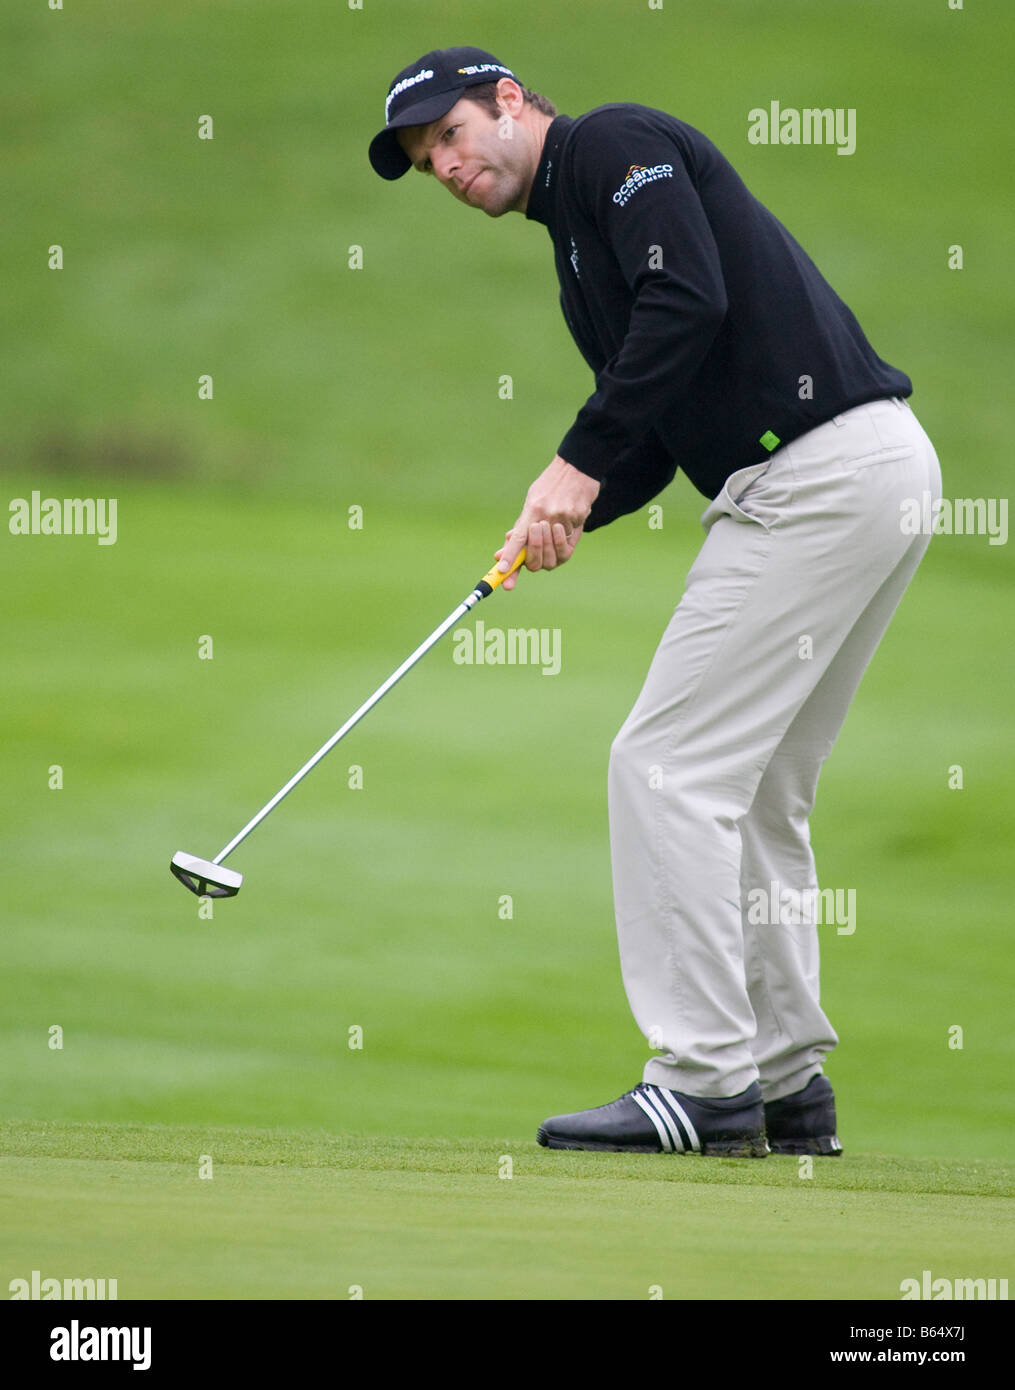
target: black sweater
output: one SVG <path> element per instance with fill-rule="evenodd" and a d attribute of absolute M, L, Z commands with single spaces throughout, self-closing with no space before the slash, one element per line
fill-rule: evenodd
<path fill-rule="evenodd" d="M 577 119 L 559 115 L 549 127 L 525 215 L 547 225 L 554 248 L 564 317 L 578 347 L 595 374 L 596 387 L 558 448 L 561 457 L 603 485 L 585 529 L 589 531 L 645 504 L 672 480 L 678 465 L 702 494 L 714 499 L 732 472 L 763 460 L 771 451 L 859 403 L 913 393 L 909 378 L 877 357 L 854 316 L 785 228 L 750 192 L 720 151 L 700 131 L 662 112 L 631 103 L 599 107 Z"/>

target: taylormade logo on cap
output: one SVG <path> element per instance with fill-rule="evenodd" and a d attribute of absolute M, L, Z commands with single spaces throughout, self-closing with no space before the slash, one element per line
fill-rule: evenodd
<path fill-rule="evenodd" d="M 391 102 L 403 91 L 422 82 L 432 79 L 435 75 L 432 69 L 427 68 L 395 84 L 387 96 L 385 104 L 385 121 L 388 120 Z"/>

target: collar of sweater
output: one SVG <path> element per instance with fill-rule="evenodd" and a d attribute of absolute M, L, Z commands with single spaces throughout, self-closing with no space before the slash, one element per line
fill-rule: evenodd
<path fill-rule="evenodd" d="M 555 117 L 547 130 L 539 163 L 536 170 L 526 209 L 526 218 L 549 226 L 555 201 L 555 184 L 558 171 L 559 152 L 575 119 L 565 115 Z"/>

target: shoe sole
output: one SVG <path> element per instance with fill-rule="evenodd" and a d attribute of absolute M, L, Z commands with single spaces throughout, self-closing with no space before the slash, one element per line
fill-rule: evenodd
<path fill-rule="evenodd" d="M 703 1144 L 700 1156 L 764 1158 L 772 1151 L 763 1136 L 759 1137 L 708 1142 Z M 537 1141 L 541 1146 L 558 1150 L 616 1152 L 655 1154 L 662 1152 L 658 1147 L 612 1144 L 589 1141 L 583 1142 L 559 1139 L 549 1135 L 541 1127 L 537 1135 Z"/>
<path fill-rule="evenodd" d="M 801 1155 L 814 1155 L 838 1157 L 842 1155 L 843 1149 L 838 1137 L 833 1135 L 795 1139 L 777 1140 L 769 1140 L 772 1152 L 780 1154 Z"/>

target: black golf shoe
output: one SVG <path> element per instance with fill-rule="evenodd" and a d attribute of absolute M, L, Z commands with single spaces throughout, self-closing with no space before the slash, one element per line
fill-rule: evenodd
<path fill-rule="evenodd" d="M 831 1084 L 823 1074 L 816 1074 L 803 1090 L 764 1105 L 765 1125 L 772 1152 L 785 1154 L 839 1156 L 842 1152 L 842 1146 L 836 1134 L 836 1114 L 834 1094 Z"/>
<path fill-rule="evenodd" d="M 726 1099 L 693 1097 L 644 1082 L 612 1103 L 582 1112 L 548 1118 L 537 1131 L 538 1144 L 548 1148 L 657 1153 L 661 1152 L 698 1153 L 708 1156 L 765 1157 L 769 1152 L 764 1129 L 764 1110 L 760 1087 L 756 1082 L 739 1095 Z"/>

